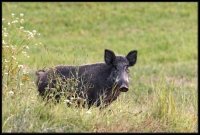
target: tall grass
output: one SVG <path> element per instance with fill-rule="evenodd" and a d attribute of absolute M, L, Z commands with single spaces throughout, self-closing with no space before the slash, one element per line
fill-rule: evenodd
<path fill-rule="evenodd" d="M 22 118 L 27 113 L 28 109 L 28 102 L 26 101 L 31 101 L 31 102 L 35 101 L 34 97 L 32 97 L 28 98 L 29 94 L 32 94 L 35 89 L 34 86 L 34 82 L 31 78 L 28 65 L 25 64 L 27 63 L 21 63 L 17 60 L 21 58 L 19 57 L 24 57 L 29 58 L 28 51 L 30 48 L 30 44 L 36 44 L 35 37 L 39 35 L 40 34 L 36 32 L 36 30 L 31 31 L 26 29 L 23 24 L 25 20 L 24 19 L 24 14 L 22 13 L 18 14 L 20 15 L 15 15 L 13 12 L 9 20 L 7 20 L 3 18 L 2 21 L 2 36 L 3 34 L 2 43 L 2 76 L 3 80 L 2 85 L 3 83 L 2 89 L 3 89 L 2 93 L 3 115 L 2 124 L 3 128 L 11 122 L 16 118 L 18 119 L 15 124 L 16 130 L 18 130 L 18 126 L 19 125 L 24 122 L 27 123 L 28 119 L 27 120 Z M 22 110 L 22 114 L 19 114 L 18 110 Z M 26 106 L 27 108 L 21 108 L 22 106 Z M 19 129 L 19 130 L 23 130 L 24 129 Z M 26 127 L 22 128 L 26 129 Z"/>
<path fill-rule="evenodd" d="M 2 34 L 2 107 L 2 131 L 5 132 L 197 132 L 197 105 L 197 48 L 196 11 L 196 4 L 179 3 L 153 4 L 150 6 L 146 3 L 116 3 L 113 5 L 110 3 L 69 3 L 71 4 L 57 3 L 55 6 L 50 3 L 3 3 Z M 59 64 L 79 64 L 96 62 L 103 59 L 103 49 L 108 47 L 122 54 L 127 53 L 129 49 L 138 48 L 138 60 L 135 66 L 130 70 L 130 90 L 126 93 L 122 93 L 117 100 L 106 108 L 102 109 L 92 107 L 88 110 L 87 108 L 72 106 L 69 107 L 64 100 L 58 104 L 48 104 L 39 96 L 35 83 L 35 79 L 34 75 L 36 70 L 46 67 L 50 67 Z M 51 14 L 45 11 L 54 7 L 56 11 Z M 47 19 L 48 23 L 43 24 L 44 14 L 50 17 Z M 29 10 L 34 12 L 24 14 Z M 89 6 L 92 10 L 87 10 Z M 97 14 L 99 14 L 98 18 L 96 19 Z"/>

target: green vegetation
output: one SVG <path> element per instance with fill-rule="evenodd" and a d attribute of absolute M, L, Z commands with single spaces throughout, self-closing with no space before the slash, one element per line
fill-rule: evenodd
<path fill-rule="evenodd" d="M 2 95 L 2 131 L 5 132 L 197 132 L 197 67 L 197 3 L 87 3 L 20 3 L 2 2 L 2 9 L 3 14 L 2 23 L 2 75 L 3 79 L 2 86 L 3 90 Z M 47 67 L 51 67 L 59 64 L 74 65 L 88 64 L 103 61 L 104 49 L 106 48 L 110 49 L 119 54 L 125 55 L 131 50 L 138 50 L 138 60 L 135 66 L 130 69 L 130 90 L 126 93 L 122 93 L 119 98 L 104 110 L 100 110 L 94 107 L 89 110 L 83 108 L 69 107 L 64 103 L 56 104 L 47 104 L 39 97 L 35 84 L 35 71 Z"/>

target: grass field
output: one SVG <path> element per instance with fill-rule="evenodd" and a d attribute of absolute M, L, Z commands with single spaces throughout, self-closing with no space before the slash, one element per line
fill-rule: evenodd
<path fill-rule="evenodd" d="M 197 98 L 197 3 L 104 3 L 28 3 L 19 3 L 3 2 L 2 5 L 2 70 L 3 84 L 2 99 L 2 131 L 5 132 L 198 132 Z M 125 55 L 131 50 L 138 50 L 138 59 L 136 65 L 130 69 L 130 90 L 126 93 L 122 93 L 116 101 L 103 110 L 93 107 L 89 110 L 83 108 L 67 107 L 65 103 L 54 105 L 45 105 L 45 103 L 38 95 L 36 87 L 34 83 L 35 79 L 34 75 L 36 70 L 61 64 L 70 65 L 77 65 L 101 62 L 104 60 L 104 49 L 108 48 L 112 50 L 118 54 Z"/>

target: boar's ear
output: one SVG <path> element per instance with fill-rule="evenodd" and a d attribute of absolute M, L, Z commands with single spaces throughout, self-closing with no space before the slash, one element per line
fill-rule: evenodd
<path fill-rule="evenodd" d="M 106 49 L 105 50 L 104 59 L 106 63 L 106 64 L 110 65 L 111 63 L 112 65 L 115 59 L 115 55 L 113 51 Z"/>
<path fill-rule="evenodd" d="M 126 57 L 129 62 L 129 66 L 133 66 L 136 62 L 137 58 L 137 51 L 135 50 L 131 51 L 130 51 Z"/>

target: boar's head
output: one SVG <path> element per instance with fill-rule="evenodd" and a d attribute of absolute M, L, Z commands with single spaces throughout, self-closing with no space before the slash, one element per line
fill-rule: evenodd
<path fill-rule="evenodd" d="M 136 63 L 137 57 L 137 51 L 135 50 L 129 52 L 126 57 L 120 56 L 116 56 L 113 51 L 106 49 L 105 52 L 104 56 L 105 62 L 107 65 L 111 66 L 111 72 L 109 78 L 111 82 L 116 85 L 118 89 L 122 92 L 127 92 L 129 88 L 128 83 L 129 85 L 129 76 L 128 74 L 129 70 L 128 68 L 132 66 Z"/>

